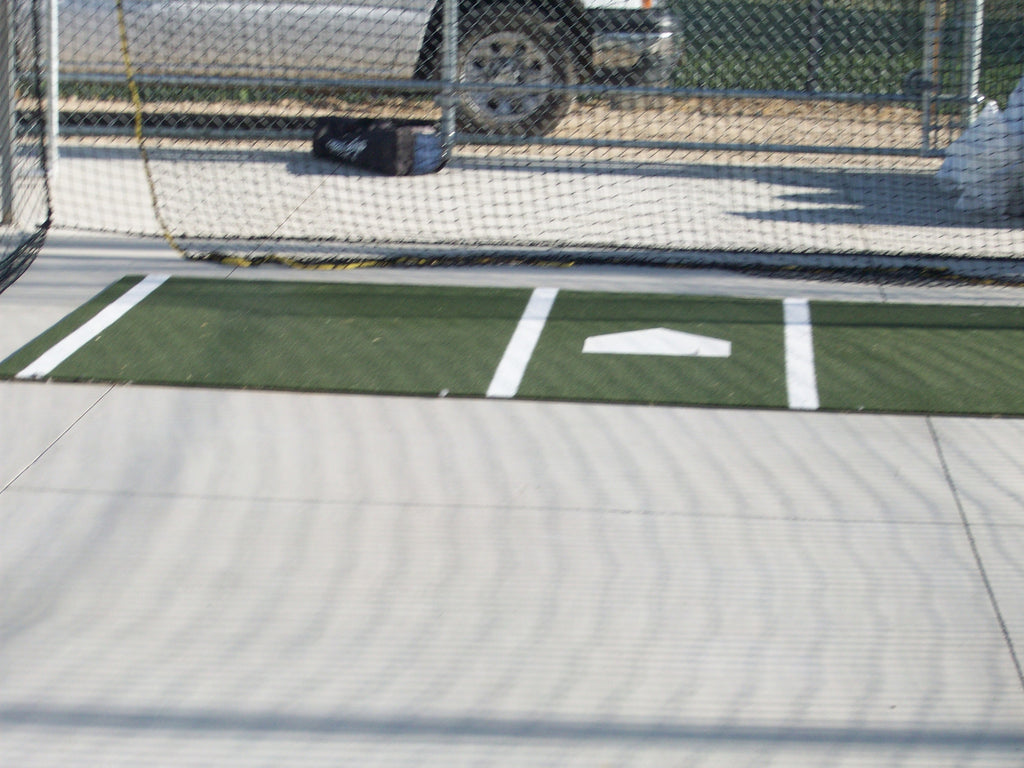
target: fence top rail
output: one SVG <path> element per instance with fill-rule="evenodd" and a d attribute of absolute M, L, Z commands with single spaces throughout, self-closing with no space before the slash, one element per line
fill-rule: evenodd
<path fill-rule="evenodd" d="M 513 93 L 569 92 L 587 96 L 629 95 L 638 96 L 665 96 L 691 98 L 777 99 L 808 102 L 823 101 L 854 103 L 921 103 L 920 94 L 738 89 L 718 89 L 665 86 L 632 86 L 595 84 L 561 85 L 550 84 L 534 85 L 501 83 L 501 90 Z M 137 83 L 170 86 L 260 88 L 269 90 L 292 89 L 372 90 L 387 92 L 411 92 L 432 93 L 489 91 L 495 87 L 495 83 L 450 83 L 445 81 L 353 79 L 214 77 L 162 75 L 135 75 Z M 114 85 L 126 81 L 123 75 L 95 73 L 69 73 L 62 76 L 63 82 L 71 82 Z M 974 105 L 984 101 L 984 97 L 947 94 L 932 94 L 930 102 L 953 103 Z"/>

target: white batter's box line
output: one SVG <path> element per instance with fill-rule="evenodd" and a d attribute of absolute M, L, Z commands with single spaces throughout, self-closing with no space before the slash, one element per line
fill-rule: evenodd
<path fill-rule="evenodd" d="M 165 282 L 171 276 L 166 274 L 155 274 L 147 276 L 121 296 L 105 307 L 91 319 L 49 349 L 15 376 L 16 379 L 37 379 L 44 378 L 63 362 L 113 324 Z"/>
<path fill-rule="evenodd" d="M 486 393 L 487 398 L 510 398 L 515 397 L 558 292 L 557 288 L 535 288 L 529 301 L 498 366 Z"/>
<path fill-rule="evenodd" d="M 804 410 L 818 410 L 819 402 L 814 358 L 812 329 L 809 300 L 802 298 L 786 298 L 783 303 L 784 313 L 785 360 L 788 402 L 791 409 Z"/>

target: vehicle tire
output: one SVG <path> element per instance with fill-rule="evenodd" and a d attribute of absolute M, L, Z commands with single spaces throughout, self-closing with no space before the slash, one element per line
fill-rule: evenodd
<path fill-rule="evenodd" d="M 476 9 L 462 20 L 459 48 L 458 81 L 465 84 L 494 83 L 501 85 L 572 85 L 576 83 L 576 73 L 569 52 L 571 46 L 555 32 L 549 31 L 551 24 L 519 7 L 500 4 Z M 537 136 L 550 132 L 571 108 L 575 94 L 565 91 L 514 91 L 497 87 L 486 91 L 467 90 L 459 94 L 458 117 L 460 130 L 495 135 Z"/>

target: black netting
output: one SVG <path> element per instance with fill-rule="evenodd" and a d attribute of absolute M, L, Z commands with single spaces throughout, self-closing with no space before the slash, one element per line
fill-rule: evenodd
<path fill-rule="evenodd" d="M 69 0 L 62 5 L 60 222 L 78 227 L 166 236 L 192 256 L 344 264 L 442 251 L 459 260 L 482 254 L 548 259 L 721 263 L 707 254 L 751 255 L 745 262 L 763 269 L 766 260 L 786 269 L 844 268 L 931 269 L 936 258 L 992 274 L 1014 269 L 1024 250 L 1024 106 L 1011 96 L 1024 70 L 1024 13 L 1016 2 L 986 2 L 983 17 L 968 0 L 824 0 L 757 2 L 686 0 L 652 3 L 472 2 L 395 4 L 381 0 L 358 6 L 338 3 L 204 2 L 166 3 Z M 310 151 L 314 127 L 324 117 L 427 121 L 435 124 L 448 160 L 441 171 L 391 179 Z"/>
<path fill-rule="evenodd" d="M 0 3 L 0 59 L 4 64 L 4 74 L 0 89 L 0 188 L 0 293 L 10 286 L 32 263 L 43 243 L 51 218 L 50 200 L 47 173 L 47 148 L 44 84 L 45 61 L 43 56 L 45 35 L 43 8 L 38 0 L 24 7 L 5 1 Z"/>

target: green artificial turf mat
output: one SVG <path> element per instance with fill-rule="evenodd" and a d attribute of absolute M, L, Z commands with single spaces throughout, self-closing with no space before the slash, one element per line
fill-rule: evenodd
<path fill-rule="evenodd" d="M 772 407 L 786 407 L 787 401 L 784 363 L 782 302 L 775 300 L 743 300 L 730 298 L 599 293 L 563 291 L 558 297 L 519 390 L 521 397 Z M 589 336 L 646 330 L 661 328 L 731 341 L 731 356 L 721 358 L 632 354 L 584 354 L 583 346 Z"/>
<path fill-rule="evenodd" d="M 41 356 L 140 281 L 131 276 L 116 283 L 0 364 L 0 376 L 12 378 L 28 367 L 32 375 L 59 380 L 392 394 L 484 396 L 493 380 L 530 299 L 530 289 L 225 280 L 171 277 L 47 373 L 29 368 Z M 788 407 L 783 301 L 673 295 L 562 291 L 557 295 L 515 395 L 521 398 L 748 407 Z M 979 414 L 1024 414 L 1024 308 L 881 304 L 813 301 L 810 305 L 817 395 L 823 410 Z M 638 336 L 671 346 L 684 334 L 696 335 L 718 350 L 701 356 L 683 350 L 632 346 Z M 628 345 L 584 352 L 589 339 L 620 343 L 625 333 Z"/>
<path fill-rule="evenodd" d="M 226 281 L 172 278 L 99 336 L 58 366 L 49 378 L 259 388 L 424 394 L 483 395 L 530 294 L 525 290 L 323 284 L 265 281 Z"/>
<path fill-rule="evenodd" d="M 91 319 L 107 306 L 128 291 L 143 279 L 139 276 L 124 278 L 105 289 L 87 303 L 75 310 L 31 342 L 0 362 L 0 376 L 13 377 L 67 335 Z"/>
<path fill-rule="evenodd" d="M 822 409 L 957 413 L 1024 414 L 1024 308 L 813 302 L 811 313 L 818 384 Z"/>

